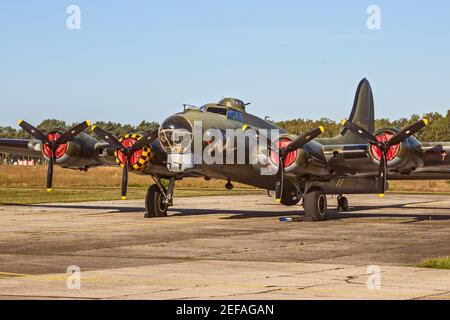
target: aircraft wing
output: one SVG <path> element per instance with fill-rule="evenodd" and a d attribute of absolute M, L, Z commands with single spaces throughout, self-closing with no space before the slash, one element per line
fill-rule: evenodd
<path fill-rule="evenodd" d="M 17 155 L 35 157 L 42 157 L 41 147 L 41 143 L 39 141 L 26 139 L 14 139 L 0 138 L 0 153 Z"/>
<path fill-rule="evenodd" d="M 64 152 L 64 156 L 59 156 L 55 163 L 67 168 L 83 168 L 101 166 L 113 166 L 117 165 L 117 161 L 115 153 L 116 147 L 107 142 L 102 141 L 90 136 L 85 133 L 81 133 L 70 142 Z M 39 158 L 43 158 L 42 146 L 42 142 L 35 139 L 18 139 L 0 138 L 0 153 L 22 156 L 27 156 Z M 158 141 L 154 141 L 151 145 L 152 155 L 152 161 L 145 162 L 145 167 L 153 167 L 156 165 L 164 165 L 165 157 L 165 153 L 161 148 Z"/>
<path fill-rule="evenodd" d="M 438 142 L 434 143 L 423 143 L 422 148 L 423 167 L 417 169 L 414 175 L 427 177 L 427 173 L 431 177 L 438 179 L 442 174 L 442 178 L 450 178 L 450 142 Z"/>
<path fill-rule="evenodd" d="M 351 144 L 347 145 L 331 144 L 327 143 L 322 145 L 319 141 L 314 141 L 305 146 L 304 150 L 310 158 L 310 163 L 309 167 L 299 170 L 298 175 L 306 174 L 324 179 L 333 178 L 372 176 L 378 176 L 378 168 L 371 158 L 367 144 Z M 450 179 L 450 142 L 421 143 L 421 152 L 413 154 L 421 165 L 411 172 L 403 174 L 394 169 L 388 168 L 389 172 L 388 180 L 395 180 Z M 327 142 L 331 140 L 323 139 Z"/>
<path fill-rule="evenodd" d="M 444 167 L 450 167 L 450 142 L 443 142 L 441 143 L 424 143 L 422 147 L 423 156 L 424 164 L 424 168 L 436 167 L 437 168 Z"/>

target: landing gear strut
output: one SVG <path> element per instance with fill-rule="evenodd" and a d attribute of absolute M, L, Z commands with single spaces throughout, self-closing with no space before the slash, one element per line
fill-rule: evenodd
<path fill-rule="evenodd" d="M 325 221 L 327 218 L 327 200 L 326 195 L 322 189 L 313 187 L 307 191 L 304 196 L 304 204 L 303 204 L 306 216 L 311 217 L 313 221 Z"/>
<path fill-rule="evenodd" d="M 337 198 L 337 203 L 338 205 L 337 210 L 347 211 L 349 208 L 348 200 L 345 196 L 341 195 L 340 194 Z"/>
<path fill-rule="evenodd" d="M 147 192 L 145 199 L 145 206 L 146 212 L 144 216 L 145 218 L 160 217 L 166 217 L 168 208 L 173 205 L 173 193 L 175 182 L 174 178 L 169 178 L 169 184 L 167 189 L 162 185 L 159 177 L 154 177 L 155 182 L 156 184 L 150 186 Z"/>

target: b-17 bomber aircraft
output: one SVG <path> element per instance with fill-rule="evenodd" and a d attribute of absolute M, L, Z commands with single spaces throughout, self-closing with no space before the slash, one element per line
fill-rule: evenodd
<path fill-rule="evenodd" d="M 347 210 L 349 205 L 345 194 L 378 194 L 382 196 L 388 187 L 388 180 L 450 179 L 450 142 L 421 143 L 413 135 L 428 125 L 428 119 L 423 119 L 403 129 L 385 128 L 374 132 L 374 103 L 370 83 L 364 78 L 358 86 L 352 111 L 348 119 L 342 122 L 343 128 L 338 136 L 331 138 L 319 138 L 326 128 L 320 127 L 299 136 L 291 135 L 272 123 L 246 112 L 247 105 L 240 100 L 226 97 L 217 103 L 208 104 L 200 108 L 185 105 L 184 111 L 173 115 L 166 119 L 157 130 L 142 134 L 132 133 L 120 138 L 86 121 L 64 133 L 56 132 L 43 133 L 25 121 L 20 121 L 19 125 L 32 136 L 32 140 L 14 139 L 0 139 L 0 152 L 35 157 L 44 157 L 48 162 L 47 189 L 51 191 L 54 164 L 65 168 L 86 170 L 92 167 L 118 165 L 123 169 L 121 195 L 126 200 L 128 172 L 151 176 L 154 182 L 149 188 L 145 199 L 146 217 L 165 217 L 169 207 L 173 205 L 173 193 L 176 181 L 186 177 L 227 180 L 225 187 L 232 188 L 234 181 L 275 192 L 276 201 L 287 206 L 303 204 L 305 215 L 316 221 L 327 220 L 327 195 L 337 195 L 338 210 Z M 85 132 L 90 127 L 91 135 Z M 252 143 L 253 136 L 258 143 Z"/>

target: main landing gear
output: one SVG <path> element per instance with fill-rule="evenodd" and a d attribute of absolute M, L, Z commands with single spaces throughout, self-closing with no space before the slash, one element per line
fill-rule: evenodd
<path fill-rule="evenodd" d="M 170 178 L 168 187 L 166 188 L 162 185 L 160 177 L 154 177 L 155 182 L 156 184 L 150 186 L 146 194 L 145 201 L 145 206 L 146 212 L 144 216 L 145 218 L 160 217 L 166 217 L 168 208 L 173 205 L 173 192 L 175 184 L 175 178 Z"/>
<path fill-rule="evenodd" d="M 307 191 L 304 195 L 304 201 L 303 205 L 306 217 L 311 217 L 313 221 L 323 221 L 327 220 L 327 200 L 326 195 L 322 189 L 313 187 Z"/>
<path fill-rule="evenodd" d="M 323 221 L 327 220 L 327 199 L 326 194 L 321 188 L 317 187 L 307 187 L 305 193 L 301 197 L 297 191 L 288 192 L 284 192 L 282 195 L 281 204 L 288 206 L 292 206 L 297 205 L 301 201 L 303 206 L 306 218 L 313 221 Z M 337 198 L 337 211 L 348 211 L 349 207 L 348 199 L 341 194 Z"/>
<path fill-rule="evenodd" d="M 298 191 L 295 190 L 283 192 L 282 194 L 280 203 L 286 206 L 292 206 L 296 205 L 301 202 L 302 207 L 303 206 L 306 218 L 315 221 L 323 221 L 327 220 L 327 198 L 325 192 L 321 188 L 317 187 L 312 187 L 307 185 L 302 197 Z"/>
<path fill-rule="evenodd" d="M 325 221 L 327 218 L 327 200 L 326 195 L 322 189 L 318 188 L 310 188 L 304 196 L 304 202 L 303 204 L 306 216 L 311 217 L 313 221 Z M 344 195 L 339 195 L 337 198 L 338 205 L 337 210 L 347 211 L 349 208 L 348 200 Z"/>

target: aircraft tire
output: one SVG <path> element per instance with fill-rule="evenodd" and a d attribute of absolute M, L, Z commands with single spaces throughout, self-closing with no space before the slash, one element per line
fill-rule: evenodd
<path fill-rule="evenodd" d="M 326 195 L 322 189 L 317 188 L 313 188 L 305 194 L 304 205 L 305 215 L 312 218 L 313 221 L 323 221 L 327 220 L 327 200 Z"/>
<path fill-rule="evenodd" d="M 148 190 L 146 195 L 145 202 L 145 206 L 146 212 L 144 218 L 160 217 L 167 217 L 167 212 L 168 206 L 164 202 L 164 196 L 163 194 L 157 185 L 152 185 Z"/>
<path fill-rule="evenodd" d="M 281 202 L 282 205 L 288 206 L 292 206 L 297 205 L 300 201 L 300 197 L 297 195 L 290 192 L 283 192 Z"/>

